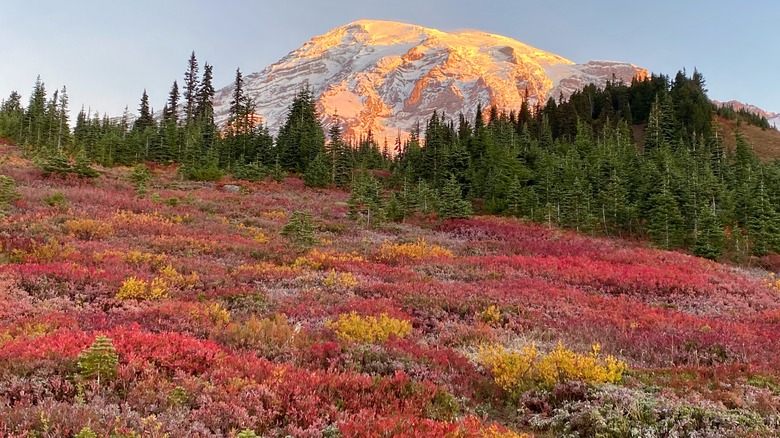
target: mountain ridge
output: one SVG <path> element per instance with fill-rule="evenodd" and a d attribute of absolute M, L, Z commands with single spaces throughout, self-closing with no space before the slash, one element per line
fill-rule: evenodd
<path fill-rule="evenodd" d="M 378 20 L 358 20 L 315 37 L 274 64 L 244 77 L 244 92 L 256 102 L 258 113 L 273 132 L 277 132 L 286 117 L 288 106 L 301 87 L 308 85 L 317 101 L 317 107 L 326 126 L 337 120 L 345 127 L 347 136 L 357 137 L 370 131 L 387 136 L 409 131 L 436 110 L 448 114 L 462 113 L 469 118 L 474 117 L 478 104 L 517 110 L 525 99 L 532 105 L 546 101 L 550 97 L 565 97 L 591 83 L 602 85 L 613 79 L 629 82 L 634 76 L 645 77 L 648 70 L 627 63 L 612 61 L 591 61 L 581 64 L 503 36 L 475 30 L 448 32 L 412 24 Z M 226 122 L 233 85 L 217 90 L 215 97 L 215 116 L 218 123 Z"/>

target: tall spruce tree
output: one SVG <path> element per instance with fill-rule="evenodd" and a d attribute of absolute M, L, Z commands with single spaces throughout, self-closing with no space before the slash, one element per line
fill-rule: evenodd
<path fill-rule="evenodd" d="M 309 162 L 315 158 L 323 149 L 325 142 L 325 136 L 317 115 L 313 94 L 307 85 L 296 95 L 290 107 L 288 116 L 277 137 L 277 147 L 280 165 L 286 170 L 302 173 L 308 166 Z"/>
<path fill-rule="evenodd" d="M 185 123 L 188 127 L 193 123 L 195 116 L 196 98 L 198 90 L 199 78 L 199 68 L 197 59 L 194 50 L 189 59 L 187 69 L 184 74 L 184 95 L 183 93 L 185 109 Z"/>

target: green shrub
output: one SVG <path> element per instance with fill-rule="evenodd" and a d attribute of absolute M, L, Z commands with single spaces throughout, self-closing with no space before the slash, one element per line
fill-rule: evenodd
<path fill-rule="evenodd" d="M 0 217 L 10 209 L 10 203 L 20 198 L 20 195 L 15 186 L 15 181 L 11 178 L 0 174 Z"/>
<path fill-rule="evenodd" d="M 305 247 L 313 245 L 316 241 L 314 233 L 315 229 L 312 221 L 311 214 L 308 212 L 295 211 L 292 215 L 289 222 L 284 226 L 281 232 L 281 235 L 293 241 L 296 245 Z"/>
<path fill-rule="evenodd" d="M 102 335 L 98 335 L 90 347 L 82 352 L 78 358 L 78 367 L 81 378 L 86 379 L 96 379 L 99 387 L 101 380 L 109 380 L 115 378 L 117 369 L 118 359 L 112 340 Z"/>

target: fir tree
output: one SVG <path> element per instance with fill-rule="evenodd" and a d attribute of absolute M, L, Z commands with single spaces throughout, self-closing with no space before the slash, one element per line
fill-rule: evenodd
<path fill-rule="evenodd" d="M 149 106 L 149 98 L 146 89 L 144 89 L 139 107 L 139 116 L 134 122 L 133 127 L 133 131 L 139 132 L 154 126 L 155 122 Z"/>
<path fill-rule="evenodd" d="M 310 163 L 303 176 L 306 186 L 323 188 L 329 186 L 331 182 L 331 170 L 324 153 L 319 153 Z"/>
<path fill-rule="evenodd" d="M 277 148 L 281 166 L 286 170 L 302 173 L 308 166 L 309 162 L 315 158 L 323 149 L 325 142 L 325 136 L 317 116 L 314 98 L 310 89 L 306 85 L 296 96 L 292 102 L 288 116 L 277 137 Z"/>
<path fill-rule="evenodd" d="M 683 226 L 684 222 L 679 209 L 678 203 L 668 188 L 664 187 L 661 191 L 651 197 L 650 202 L 652 206 L 648 216 L 648 231 L 653 241 L 660 247 L 664 249 L 671 249 L 677 247 L 682 243 L 683 235 Z"/>
<path fill-rule="evenodd" d="M 471 216 L 472 212 L 471 204 L 462 198 L 462 190 L 454 175 L 451 175 L 440 191 L 437 212 L 438 216 L 445 219 L 450 218 L 466 218 Z"/>
<path fill-rule="evenodd" d="M 706 206 L 701 209 L 698 219 L 698 232 L 695 238 L 693 249 L 694 254 L 700 257 L 716 260 L 723 254 L 725 243 L 725 234 L 719 219 L 713 210 L 715 208 Z"/>
<path fill-rule="evenodd" d="M 166 105 L 162 115 L 162 120 L 163 124 L 173 123 L 174 125 L 178 123 L 179 90 L 178 86 L 177 81 L 174 81 L 171 87 Z"/>
<path fill-rule="evenodd" d="M 380 194 L 379 182 L 373 176 L 366 172 L 362 172 L 357 175 L 352 185 L 352 188 L 348 202 L 350 219 L 362 221 L 366 227 L 370 227 L 379 223 L 384 219 L 383 201 Z"/>
<path fill-rule="evenodd" d="M 116 377 L 118 358 L 112 340 L 102 335 L 98 335 L 90 347 L 81 353 L 78 358 L 78 366 L 80 377 L 85 380 L 90 379 L 95 379 L 99 388 L 101 381 L 111 380 Z"/>
<path fill-rule="evenodd" d="M 195 52 L 193 51 L 189 60 L 187 69 L 184 74 L 184 88 L 185 122 L 186 126 L 190 126 L 194 121 L 196 102 L 196 98 L 198 91 L 198 79 L 199 71 L 198 62 L 195 55 Z"/>

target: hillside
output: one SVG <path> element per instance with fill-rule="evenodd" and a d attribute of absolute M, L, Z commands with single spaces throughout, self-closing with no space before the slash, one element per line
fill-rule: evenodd
<path fill-rule="evenodd" d="M 761 128 L 743 123 L 739 128 L 746 140 L 752 145 L 754 153 L 763 161 L 769 162 L 780 159 L 780 131 L 772 129 L 763 130 Z M 730 150 L 736 149 L 736 142 L 735 135 L 736 125 L 734 121 L 719 117 L 717 121 L 722 133 L 724 134 L 724 145 Z"/>
<path fill-rule="evenodd" d="M 630 83 L 633 77 L 646 78 L 647 71 L 626 62 L 595 61 L 579 64 L 507 37 L 476 31 L 445 32 L 411 24 L 377 20 L 361 20 L 332 30 L 311 40 L 272 65 L 246 75 L 244 85 L 247 96 L 255 102 L 258 115 L 267 123 L 271 132 L 276 133 L 286 118 L 288 107 L 304 84 L 311 88 L 324 124 L 328 127 L 336 116 L 345 127 L 347 136 L 357 138 L 370 130 L 380 138 L 383 134 L 393 140 L 400 132 L 410 132 L 416 124 L 428 118 L 434 110 L 452 115 L 462 113 L 473 121 L 478 105 L 495 106 L 501 109 L 519 109 L 525 99 L 530 104 L 543 103 L 550 97 L 567 96 L 591 83 L 601 86 L 614 79 Z M 227 120 L 234 84 L 217 90 L 215 97 L 215 116 L 220 125 Z"/>
<path fill-rule="evenodd" d="M 777 436 L 777 413 L 780 408 L 780 284 L 760 270 L 747 270 L 615 239 L 600 239 L 507 218 L 483 217 L 443 221 L 421 216 L 367 230 L 348 218 L 347 192 L 304 188 L 301 180 L 247 182 L 224 179 L 216 183 L 181 182 L 172 168 L 156 167 L 142 199 L 130 181 L 130 168 L 102 168 L 96 180 L 47 178 L 13 146 L 0 146 L 0 174 L 10 176 L 21 198 L 12 201 L 0 223 L 0 430 L 8 436 L 91 436 L 237 436 L 295 436 L 514 437 L 532 435 L 626 436 L 637 431 L 645 436 Z M 311 213 L 312 230 L 307 227 L 304 209 Z"/>

